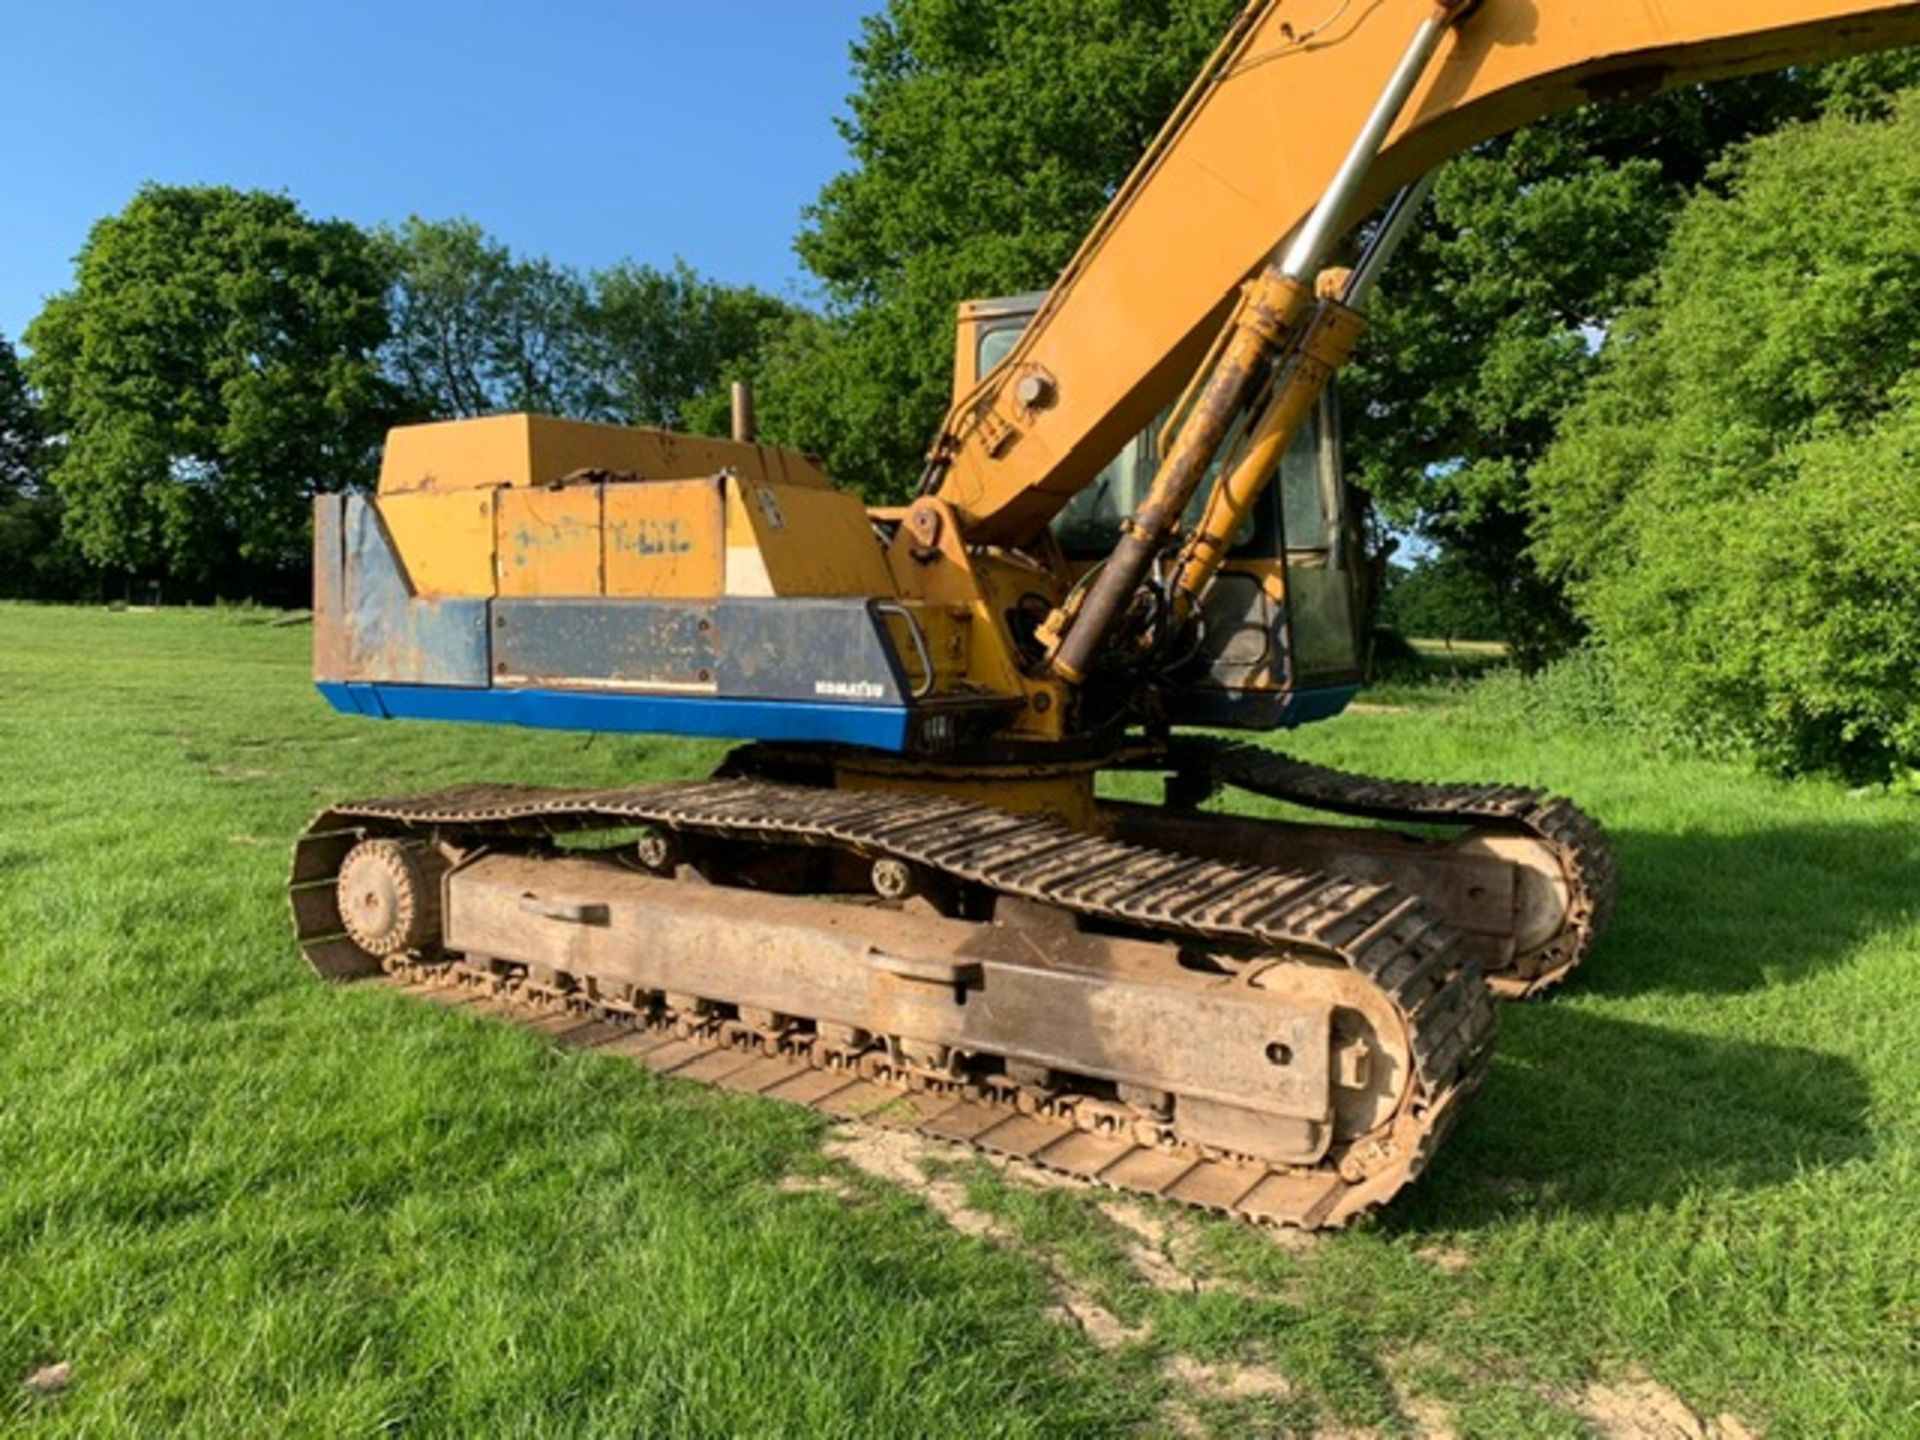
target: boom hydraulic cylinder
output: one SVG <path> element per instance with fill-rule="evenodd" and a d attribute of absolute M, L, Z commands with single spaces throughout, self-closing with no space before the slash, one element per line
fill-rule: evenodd
<path fill-rule="evenodd" d="M 1048 631 L 1060 635 L 1050 660 L 1052 674 L 1068 684 L 1081 684 L 1164 547 L 1235 422 L 1256 395 L 1274 357 L 1284 352 L 1313 305 L 1312 278 L 1348 223 L 1351 208 L 1385 142 L 1467 0 L 1441 0 L 1420 25 L 1340 169 L 1284 255 L 1250 283 L 1230 323 L 1227 338 L 1140 505 L 1124 525 L 1118 544 L 1084 596 L 1076 613 L 1051 616 Z"/>

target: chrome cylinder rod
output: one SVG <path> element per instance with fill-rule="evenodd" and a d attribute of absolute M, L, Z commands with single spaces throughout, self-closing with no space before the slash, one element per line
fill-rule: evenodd
<path fill-rule="evenodd" d="M 1461 8 L 1460 0 L 1442 1 L 1421 25 L 1326 192 L 1286 252 L 1281 264 L 1282 273 L 1298 281 L 1308 281 L 1319 272 L 1332 245 L 1346 232 L 1348 215 L 1380 152 Z"/>
<path fill-rule="evenodd" d="M 1436 172 L 1430 172 L 1399 193 L 1355 268 L 1342 296 L 1342 303 L 1355 310 L 1365 310 L 1382 275 L 1411 229 L 1414 221 L 1433 187 Z"/>

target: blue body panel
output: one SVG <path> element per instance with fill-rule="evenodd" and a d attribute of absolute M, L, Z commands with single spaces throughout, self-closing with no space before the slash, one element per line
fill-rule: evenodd
<path fill-rule="evenodd" d="M 472 722 L 579 731 L 676 734 L 694 736 L 844 744 L 896 752 L 906 749 L 909 711 L 903 706 L 893 706 L 623 694 L 537 689 L 471 688 L 355 682 L 319 682 L 316 687 L 337 711 L 373 717 Z"/>
<path fill-rule="evenodd" d="M 665 734 L 755 740 L 842 744 L 898 753 L 908 748 L 909 710 L 903 706 L 623 694 L 543 689 L 485 688 L 323 681 L 315 686 L 336 711 L 369 717 L 454 721 L 591 732 Z M 1270 728 L 1292 728 L 1338 716 L 1357 694 L 1358 686 L 1344 686 L 1298 692 L 1287 696 Z"/>

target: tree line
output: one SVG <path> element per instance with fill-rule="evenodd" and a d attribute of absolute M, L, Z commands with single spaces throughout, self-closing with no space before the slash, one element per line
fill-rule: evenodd
<path fill-rule="evenodd" d="M 683 263 L 664 269 L 626 262 L 587 275 L 543 258 L 517 256 L 469 220 L 421 221 L 373 231 L 307 215 L 290 196 L 223 188 L 150 185 L 91 230 L 77 258 L 73 287 L 50 300 L 25 331 L 26 360 L 0 345 L 0 569 L 9 592 L 58 596 L 125 582 L 162 583 L 173 593 L 294 599 L 303 585 L 311 495 L 371 482 L 383 433 L 394 423 L 528 409 L 588 419 L 670 426 L 699 420 L 687 408 L 724 383 L 802 311 L 764 292 L 705 279 Z"/>
<path fill-rule="evenodd" d="M 1420 537 L 1400 592 L 1403 624 L 1445 612 L 1448 632 L 1502 638 L 1529 669 L 1593 646 L 1631 692 L 1784 762 L 1887 769 L 1919 759 L 1913 631 L 1912 407 L 1920 356 L 1920 227 L 1914 226 L 1920 56 L 1898 52 L 1582 110 L 1490 143 L 1449 163 L 1375 307 L 1370 340 L 1344 382 L 1351 473 L 1370 499 L 1376 538 Z M 257 584 L 298 569 L 307 493 L 370 475 L 380 432 L 396 419 L 517 408 L 710 430 L 724 426 L 726 381 L 754 378 L 763 433 L 822 456 L 837 478 L 877 500 L 904 494 L 948 400 L 956 301 L 1045 287 L 1195 74 L 1240 0 L 888 0 L 857 38 L 843 131 L 852 160 L 809 207 L 795 246 L 823 301 L 815 311 L 675 268 L 622 265 L 592 276 L 510 253 L 469 222 L 416 222 L 374 233 L 307 217 L 286 197 L 152 187 L 93 230 L 70 289 L 29 326 L 24 376 L 0 348 L 0 494 L 0 543 L 57 520 L 35 563 Z"/>

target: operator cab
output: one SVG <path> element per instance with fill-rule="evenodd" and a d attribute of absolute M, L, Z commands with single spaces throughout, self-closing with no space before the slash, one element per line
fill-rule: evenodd
<path fill-rule="evenodd" d="M 1290 447 L 1206 598 L 1197 650 L 1170 693 L 1170 716 L 1176 723 L 1266 729 L 1327 718 L 1343 709 L 1363 678 L 1363 553 L 1344 483 L 1337 397 L 1331 386 L 1313 421 Z M 1053 533 L 1078 573 L 1111 554 L 1123 523 L 1149 490 L 1158 464 L 1158 422 L 1134 438 L 1053 521 Z M 1006 358 L 1047 295 L 1040 292 L 964 303 L 960 308 L 955 393 L 964 393 Z M 1195 524 L 1207 498 L 1203 485 L 1185 519 Z"/>

